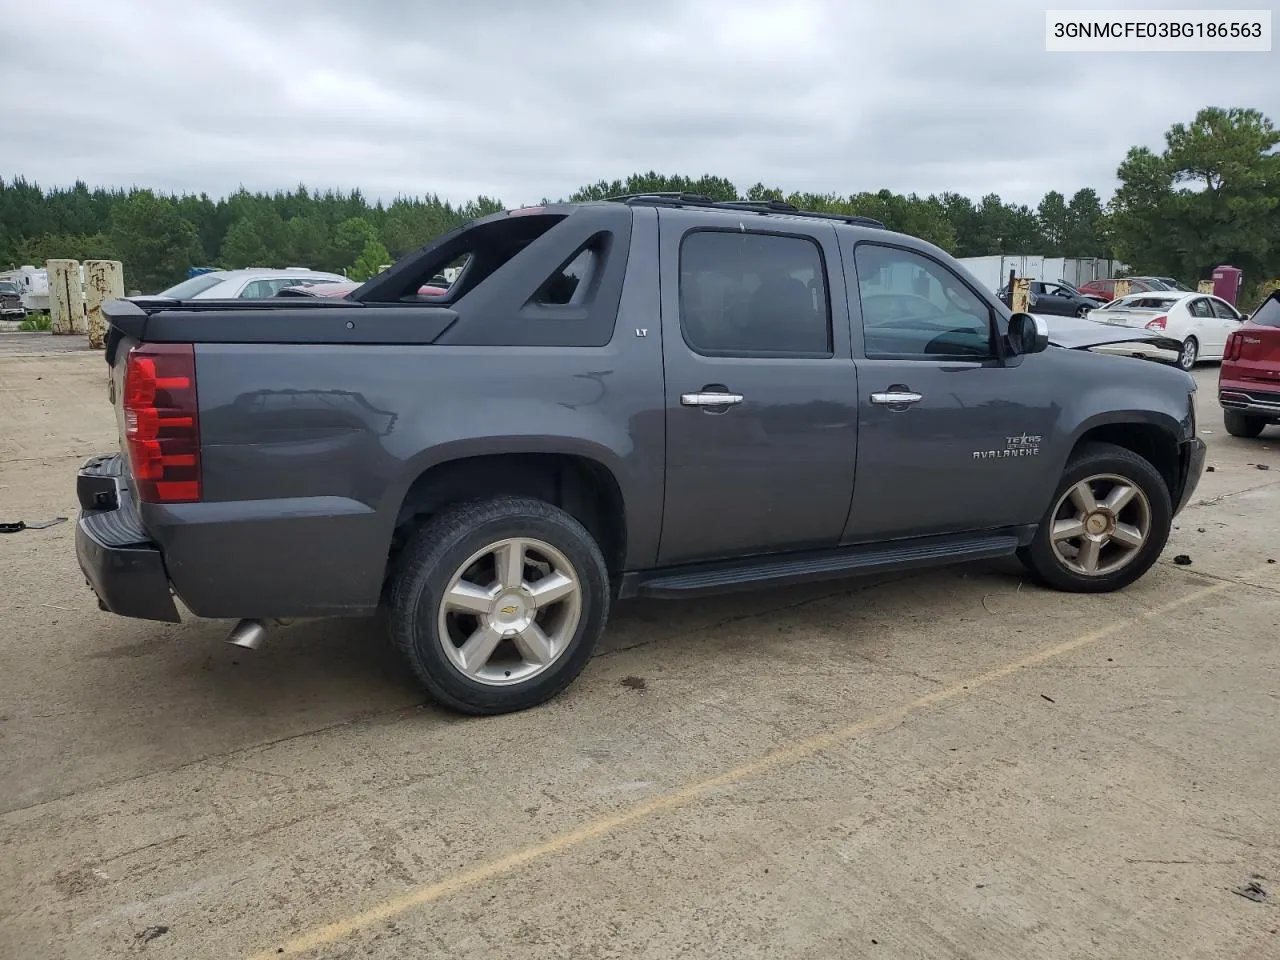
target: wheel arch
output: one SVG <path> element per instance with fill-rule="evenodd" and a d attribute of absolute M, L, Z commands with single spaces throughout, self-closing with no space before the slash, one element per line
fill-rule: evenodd
<path fill-rule="evenodd" d="M 387 569 L 412 529 L 447 505 L 468 500 L 488 499 L 499 496 L 528 496 L 556 505 L 581 522 L 597 541 L 612 576 L 622 571 L 627 548 L 626 502 L 615 472 L 598 451 L 574 449 L 514 449 L 485 453 L 468 453 L 439 457 L 422 467 L 406 485 L 395 512 Z"/>
<path fill-rule="evenodd" d="M 1063 469 L 1071 462 L 1082 447 L 1091 443 L 1109 443 L 1131 451 L 1149 461 L 1164 480 L 1171 498 L 1176 501 L 1181 485 L 1181 458 L 1180 451 L 1181 425 L 1170 417 L 1152 412 L 1117 412 L 1099 415 L 1082 424 L 1062 465 Z"/>

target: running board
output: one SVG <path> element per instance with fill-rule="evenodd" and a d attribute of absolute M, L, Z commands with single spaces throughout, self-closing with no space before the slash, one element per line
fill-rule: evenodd
<path fill-rule="evenodd" d="M 1022 531 L 1007 530 L 989 534 L 922 538 L 875 544 L 693 564 L 624 574 L 618 597 L 683 598 L 760 587 L 772 587 L 804 582 L 895 572 L 1010 556 L 1028 539 Z"/>

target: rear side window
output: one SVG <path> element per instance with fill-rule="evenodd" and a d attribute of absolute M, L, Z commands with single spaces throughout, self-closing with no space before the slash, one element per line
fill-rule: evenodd
<path fill-rule="evenodd" d="M 1190 302 L 1189 309 L 1190 314 L 1197 318 L 1211 318 L 1213 315 L 1209 302 L 1203 298 L 1199 298 Z"/>
<path fill-rule="evenodd" d="M 1267 299 L 1253 315 L 1251 319 L 1254 324 L 1262 326 L 1280 328 L 1280 299 L 1274 296 Z"/>
<path fill-rule="evenodd" d="M 685 342 L 699 354 L 714 356 L 737 355 L 828 357 L 833 355 L 827 280 L 821 249 L 811 238 L 757 233 L 701 230 L 688 233 L 681 243 L 679 296 L 681 326 Z"/>
<path fill-rule="evenodd" d="M 602 261 L 602 252 L 597 245 L 588 245 L 582 249 L 563 267 L 547 278 L 532 299 L 534 303 L 551 306 L 581 304 L 587 297 Z"/>

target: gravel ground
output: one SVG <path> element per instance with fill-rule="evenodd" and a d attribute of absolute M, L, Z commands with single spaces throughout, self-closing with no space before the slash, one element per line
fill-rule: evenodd
<path fill-rule="evenodd" d="M 101 614 L 75 566 L 72 522 L 0 537 L 5 615 L 0 655 L 0 957 L 427 957 L 1023 958 L 1280 957 L 1280 733 L 1280 564 L 1280 429 L 1248 442 L 1224 435 L 1210 367 L 1199 370 L 1201 417 L 1214 471 L 1206 476 L 1159 566 L 1127 592 L 1098 598 L 1055 594 L 1027 584 L 1008 563 L 690 602 L 621 604 L 599 656 L 563 697 L 528 714 L 476 721 L 431 709 L 369 622 L 303 623 L 278 631 L 256 656 L 221 643 L 228 623 L 153 624 Z M 77 463 L 115 445 L 102 361 L 76 338 L 0 333 L 0 520 L 74 517 Z M 1268 895 L 1260 903 L 1232 891 L 1251 882 Z"/>

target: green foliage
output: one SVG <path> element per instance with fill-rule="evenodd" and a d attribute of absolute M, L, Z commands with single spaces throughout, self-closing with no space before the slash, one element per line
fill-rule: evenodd
<path fill-rule="evenodd" d="M 181 217 L 174 203 L 147 190 L 139 190 L 132 193 L 112 211 L 110 237 L 112 246 L 126 266 L 126 284 L 149 292 L 161 289 L 180 277 L 204 255 L 196 228 Z"/>
<path fill-rule="evenodd" d="M 1043 251 L 1046 256 L 1061 257 L 1066 246 L 1067 223 L 1068 217 L 1066 201 L 1062 194 L 1056 191 L 1050 191 L 1043 198 L 1037 209 L 1037 216 L 1044 241 Z"/>
<path fill-rule="evenodd" d="M 1074 258 L 1085 258 L 1099 256 L 1099 250 L 1111 248 L 1110 227 L 1100 199 L 1093 188 L 1082 188 L 1075 193 L 1067 206 L 1062 256 Z"/>
<path fill-rule="evenodd" d="M 1146 148 L 1133 148 L 1117 170 L 1121 185 L 1111 203 L 1111 218 L 1120 255 L 1132 264 L 1161 275 L 1171 275 L 1190 283 L 1208 276 L 1215 266 L 1227 263 L 1240 267 L 1250 279 L 1274 276 L 1280 269 L 1280 218 L 1280 134 L 1265 115 L 1250 109 L 1208 107 L 1200 111 L 1190 125 L 1176 124 L 1166 133 L 1166 148 L 1159 155 Z"/>
<path fill-rule="evenodd" d="M 335 253 L 344 266 L 352 265 L 370 245 L 378 240 L 377 232 L 369 222 L 363 219 L 353 217 L 345 220 L 337 226 L 334 236 L 333 245 Z"/>
<path fill-rule="evenodd" d="M 17 258 L 22 264 L 43 265 L 48 259 L 75 259 L 82 262 L 89 259 L 115 259 L 110 236 L 102 232 L 88 235 L 47 234 L 39 237 L 23 238 L 17 245 Z"/>
<path fill-rule="evenodd" d="M 257 227 L 249 217 L 242 217 L 234 222 L 228 230 L 221 246 L 219 261 L 221 266 L 232 269 L 256 266 L 268 266 L 268 257 L 267 246 Z"/>
<path fill-rule="evenodd" d="M 50 314 L 42 312 L 30 314 L 23 320 L 19 324 L 18 330 L 26 332 L 41 332 L 51 330 L 52 323 Z"/>
<path fill-rule="evenodd" d="M 375 238 L 369 238 L 362 252 L 350 269 L 348 275 L 352 279 L 362 282 L 377 274 L 383 265 L 390 263 L 390 255 L 384 245 Z"/>
<path fill-rule="evenodd" d="M 1137 272 L 1174 276 L 1192 284 L 1221 262 L 1242 266 L 1250 283 L 1280 275 L 1280 132 L 1257 110 L 1205 108 L 1190 123 L 1171 126 L 1162 153 L 1134 147 L 1118 166 L 1120 187 L 1106 208 L 1093 188 L 1047 193 L 1035 208 L 1006 202 L 993 193 L 976 200 L 954 193 L 924 196 L 880 190 L 848 194 L 795 192 L 757 182 L 742 192 L 730 180 L 707 173 L 694 177 L 650 171 L 583 186 L 566 199 L 584 201 L 631 193 L 674 191 L 700 194 L 719 200 L 786 200 L 803 208 L 874 217 L 893 229 L 917 235 L 960 257 L 1007 253 L 1075 257 L 1121 257 Z M 468 220 L 505 209 L 500 199 L 482 196 L 456 206 L 433 195 L 370 204 L 360 191 L 313 191 L 303 186 L 268 194 L 239 190 L 216 201 L 205 195 L 161 196 L 149 190 L 90 189 L 83 183 L 47 190 L 20 177 L 0 183 L 0 269 L 61 257 L 122 259 L 128 288 L 153 292 L 184 278 L 189 266 L 300 266 L 361 275 L 417 249 Z"/>

